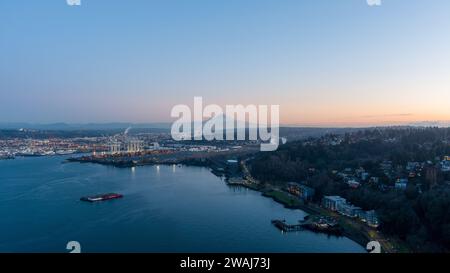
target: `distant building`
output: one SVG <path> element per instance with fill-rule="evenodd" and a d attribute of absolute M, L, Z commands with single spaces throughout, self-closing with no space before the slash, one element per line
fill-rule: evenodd
<path fill-rule="evenodd" d="M 287 191 L 292 194 L 296 196 L 299 196 L 299 192 L 300 184 L 293 182 L 289 182 L 287 185 Z"/>
<path fill-rule="evenodd" d="M 392 178 L 394 169 L 393 170 L 393 166 L 392 161 L 382 161 L 384 162 L 380 163 L 380 168 L 387 177 Z"/>
<path fill-rule="evenodd" d="M 373 183 L 378 184 L 379 182 L 379 177 L 371 177 L 369 181 L 371 183 Z"/>
<path fill-rule="evenodd" d="M 353 171 L 353 169 L 348 167 L 349 168 L 345 168 L 344 171 L 346 173 L 352 173 Z"/>
<path fill-rule="evenodd" d="M 444 172 L 450 172 L 450 160 L 446 160 L 450 158 L 446 156 L 444 161 L 441 162 L 441 170 Z"/>
<path fill-rule="evenodd" d="M 188 151 L 193 152 L 202 152 L 216 150 L 216 147 L 214 146 L 202 145 L 198 145 L 200 146 L 192 146 L 188 148 Z"/>
<path fill-rule="evenodd" d="M 355 170 L 355 174 L 358 176 L 359 176 L 364 172 L 365 172 L 364 168 L 360 167 L 359 168 Z"/>
<path fill-rule="evenodd" d="M 368 172 L 365 172 L 361 173 L 361 180 L 366 181 L 368 179 L 369 179 L 370 174 Z"/>
<path fill-rule="evenodd" d="M 418 162 L 408 162 L 406 168 L 407 171 L 415 171 L 415 170 L 420 168 L 421 164 Z"/>
<path fill-rule="evenodd" d="M 228 161 L 227 159 L 227 164 L 232 164 L 230 165 L 238 164 L 238 160 L 233 159 L 229 159 Z"/>
<path fill-rule="evenodd" d="M 378 227 L 379 221 L 376 212 L 373 210 L 369 211 L 365 211 L 358 207 L 350 203 L 348 203 L 346 199 L 339 196 L 325 196 L 322 201 L 322 206 L 327 209 L 337 212 L 342 215 L 353 218 L 358 218 L 369 226 L 374 227 Z"/>
<path fill-rule="evenodd" d="M 300 185 L 300 193 L 299 197 L 304 200 L 312 200 L 315 194 L 315 190 L 312 188 L 304 185 Z"/>
<path fill-rule="evenodd" d="M 370 211 L 363 212 L 360 217 L 361 221 L 365 222 L 368 225 L 372 227 L 378 227 L 379 225 L 379 220 L 377 215 L 375 211 L 374 210 L 370 210 Z"/>
<path fill-rule="evenodd" d="M 313 197 L 315 193 L 315 191 L 313 188 L 297 183 L 293 182 L 289 182 L 287 188 L 288 192 L 289 192 L 294 195 L 299 197 L 300 199 L 305 200 L 312 200 Z"/>
<path fill-rule="evenodd" d="M 346 199 L 339 196 L 325 196 L 322 200 L 322 206 L 325 208 L 333 211 L 337 211 L 340 205 L 346 203 Z"/>
<path fill-rule="evenodd" d="M 120 143 L 114 142 L 116 143 L 112 143 L 110 146 L 110 154 L 116 154 L 120 153 L 121 149 L 121 147 Z"/>
<path fill-rule="evenodd" d="M 160 144 L 157 142 L 153 142 L 152 145 L 152 149 L 154 150 L 158 150 L 160 148 Z"/>
<path fill-rule="evenodd" d="M 358 188 L 360 185 L 360 183 L 355 179 L 350 179 L 346 182 L 350 188 Z"/>
<path fill-rule="evenodd" d="M 353 205 L 349 203 L 345 202 L 346 203 L 339 203 L 337 211 L 341 214 L 350 217 L 354 218 L 358 217 L 361 214 L 362 210 L 362 209 Z"/>
<path fill-rule="evenodd" d="M 127 152 L 132 153 L 134 153 L 142 151 L 143 143 L 143 142 L 137 139 L 132 139 L 128 141 L 127 146 Z"/>
<path fill-rule="evenodd" d="M 384 162 L 380 163 L 380 168 L 384 171 L 388 171 L 392 170 L 393 166 L 392 161 L 382 161 Z"/>
<path fill-rule="evenodd" d="M 403 190 L 407 188 L 408 184 L 408 179 L 404 178 L 400 178 L 402 179 L 398 179 L 395 184 L 395 188 L 398 189 Z"/>

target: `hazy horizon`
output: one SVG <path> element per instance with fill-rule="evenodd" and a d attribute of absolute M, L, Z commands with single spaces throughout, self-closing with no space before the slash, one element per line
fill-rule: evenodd
<path fill-rule="evenodd" d="M 113 121 L 109 122 L 98 122 L 76 123 L 59 122 L 43 123 L 21 122 L 0 122 L 0 130 L 5 129 L 31 129 L 42 128 L 46 129 L 51 128 L 55 128 L 59 129 L 64 128 L 70 129 L 73 128 L 78 129 L 82 128 L 99 129 L 105 128 L 110 129 L 124 128 L 128 127 L 133 128 L 151 128 L 170 129 L 172 122 L 153 122 L 139 123 L 122 121 L 124 122 L 116 122 Z M 391 124 L 361 124 L 357 125 L 353 124 L 308 124 L 280 124 L 280 127 L 287 128 L 318 128 L 316 129 L 325 128 L 367 128 L 400 127 L 439 127 L 441 128 L 450 127 L 450 121 L 424 121 L 422 122 L 403 123 Z"/>

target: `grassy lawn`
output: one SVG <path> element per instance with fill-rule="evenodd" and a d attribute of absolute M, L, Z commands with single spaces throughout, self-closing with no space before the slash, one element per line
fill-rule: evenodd
<path fill-rule="evenodd" d="M 297 206 L 301 206 L 302 204 L 302 202 L 297 198 L 291 196 L 287 193 L 279 191 L 273 190 L 272 191 L 266 192 L 265 195 L 272 198 L 277 201 L 288 206 L 294 207 Z"/>

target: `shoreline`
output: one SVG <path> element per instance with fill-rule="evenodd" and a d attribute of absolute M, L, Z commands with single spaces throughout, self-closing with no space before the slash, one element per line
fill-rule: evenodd
<path fill-rule="evenodd" d="M 127 168 L 141 166 L 164 165 L 177 165 L 207 167 L 214 176 L 221 177 L 225 177 L 225 183 L 229 186 L 237 186 L 242 187 L 259 192 L 263 197 L 270 198 L 274 201 L 284 206 L 284 208 L 294 210 L 301 210 L 310 215 L 325 216 L 336 217 L 342 229 L 342 235 L 355 242 L 365 249 L 369 241 L 379 241 L 382 246 L 383 253 L 393 253 L 404 252 L 400 249 L 409 250 L 396 239 L 387 237 L 376 230 L 368 227 L 363 224 L 349 218 L 324 209 L 314 203 L 306 204 L 298 199 L 290 196 L 285 192 L 273 187 L 269 184 L 263 184 L 253 178 L 248 170 L 244 159 L 240 163 L 242 169 L 237 177 L 237 173 L 230 174 L 230 171 L 226 169 L 226 163 L 220 164 L 216 162 L 213 163 L 209 158 L 205 160 L 199 160 L 196 158 L 186 158 L 166 161 L 162 160 L 154 160 L 142 162 L 130 161 L 107 161 L 82 158 L 71 158 L 64 160 L 68 162 L 89 163 L 98 164 L 120 168 Z"/>
<path fill-rule="evenodd" d="M 307 204 L 285 192 L 278 189 L 274 188 L 269 184 L 264 185 L 254 178 L 251 175 L 246 165 L 246 160 L 241 162 L 243 168 L 244 176 L 241 186 L 260 192 L 262 196 L 269 198 L 282 205 L 287 209 L 299 209 L 311 215 L 336 217 L 342 230 L 342 235 L 357 243 L 365 249 L 370 241 L 377 241 L 381 244 L 383 253 L 397 253 L 409 252 L 413 251 L 398 239 L 386 236 L 376 229 L 367 226 L 361 222 L 324 209 L 318 205 L 311 202 Z M 251 183 L 245 182 L 243 181 L 254 181 Z"/>
<path fill-rule="evenodd" d="M 336 217 L 342 229 L 342 235 L 355 242 L 366 249 L 367 244 L 371 241 L 379 241 L 382 246 L 383 253 L 400 253 L 412 251 L 395 238 L 390 238 L 382 234 L 377 230 L 364 226 L 366 225 L 352 219 L 324 209 L 315 205 L 310 205 L 299 203 L 294 205 L 288 203 L 284 200 L 272 194 L 273 190 L 256 189 L 256 188 L 243 185 L 241 186 L 260 192 L 262 196 L 269 198 L 278 203 L 284 206 L 284 208 L 294 210 L 299 209 L 311 215 L 322 216 L 329 216 Z M 279 192 L 283 194 L 288 194 L 283 192 Z"/>

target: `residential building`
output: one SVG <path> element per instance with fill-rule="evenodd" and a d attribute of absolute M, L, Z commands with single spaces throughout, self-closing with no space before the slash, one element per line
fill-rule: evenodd
<path fill-rule="evenodd" d="M 322 206 L 327 209 L 338 212 L 342 215 L 353 218 L 358 218 L 369 226 L 375 228 L 379 226 L 379 220 L 375 210 L 365 211 L 360 208 L 350 203 L 348 203 L 346 199 L 339 196 L 325 196 L 322 201 Z"/>
<path fill-rule="evenodd" d="M 369 181 L 371 183 L 373 183 L 378 184 L 379 182 L 379 177 L 371 177 Z"/>
<path fill-rule="evenodd" d="M 398 189 L 402 190 L 406 189 L 406 188 L 408 184 L 408 179 L 405 178 L 401 178 L 397 180 L 395 184 L 395 188 Z"/>
<path fill-rule="evenodd" d="M 445 160 L 441 162 L 441 168 L 442 172 L 450 172 L 450 160 Z M 447 156 L 446 159 L 448 158 Z"/>
<path fill-rule="evenodd" d="M 312 188 L 304 185 L 300 185 L 300 193 L 299 197 L 304 200 L 312 200 L 315 194 L 315 190 Z"/>
<path fill-rule="evenodd" d="M 306 186 L 305 185 L 293 182 L 289 182 L 287 188 L 288 192 L 289 192 L 294 195 L 299 197 L 300 199 L 305 200 L 312 200 L 313 197 L 315 193 L 315 191 L 313 188 Z"/>
<path fill-rule="evenodd" d="M 346 203 L 339 203 L 337 211 L 341 214 L 346 216 L 354 218 L 359 216 L 362 211 L 362 209 L 353 205 L 349 203 L 345 202 Z"/>
<path fill-rule="evenodd" d="M 368 179 L 369 179 L 370 174 L 368 172 L 365 172 L 361 173 L 361 180 L 366 181 Z"/>
<path fill-rule="evenodd" d="M 361 221 L 365 222 L 368 225 L 372 227 L 378 227 L 379 225 L 379 220 L 375 210 L 371 210 L 369 211 L 363 212 L 360 217 Z"/>
<path fill-rule="evenodd" d="M 351 179 L 347 181 L 348 186 L 351 188 L 357 188 L 361 185 L 360 184 L 356 179 Z"/>
<path fill-rule="evenodd" d="M 346 199 L 339 196 L 325 196 L 322 200 L 322 206 L 325 208 L 333 211 L 337 211 L 340 205 L 346 203 Z"/>
<path fill-rule="evenodd" d="M 421 166 L 422 165 L 418 162 L 408 162 L 406 168 L 407 171 L 415 171 L 415 170 L 420 168 Z"/>

